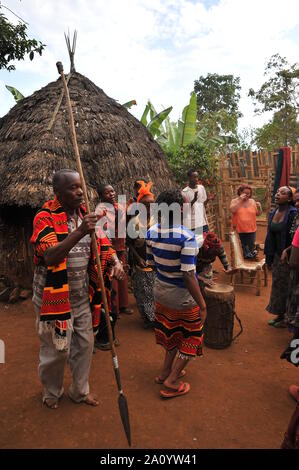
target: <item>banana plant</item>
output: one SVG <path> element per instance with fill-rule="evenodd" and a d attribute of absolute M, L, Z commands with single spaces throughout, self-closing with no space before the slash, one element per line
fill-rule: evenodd
<path fill-rule="evenodd" d="M 142 115 L 141 120 L 142 124 L 149 130 L 153 138 L 159 137 L 159 136 L 163 135 L 166 131 L 163 126 L 163 123 L 166 119 L 171 111 L 172 111 L 173 107 L 167 108 L 158 113 L 152 104 L 149 99 Z M 148 114 L 150 119 L 148 123 L 148 121 Z"/>
<path fill-rule="evenodd" d="M 197 105 L 196 94 L 193 92 L 191 95 L 189 104 L 184 108 L 182 114 L 182 118 L 176 123 L 170 121 L 168 117 L 165 120 L 166 133 L 160 135 L 157 140 L 159 144 L 173 150 L 177 150 L 183 146 L 185 146 L 192 142 L 196 137 L 196 125 Z"/>
<path fill-rule="evenodd" d="M 165 124 L 166 132 L 157 137 L 157 142 L 166 150 L 178 151 L 181 148 L 197 140 L 199 141 L 211 149 L 227 144 L 235 143 L 235 139 L 233 137 L 220 135 L 209 136 L 209 130 L 205 127 L 198 128 L 197 117 L 197 102 L 196 95 L 193 91 L 191 95 L 189 104 L 183 109 L 182 116 L 177 123 L 171 122 L 168 116 L 165 120 Z"/>

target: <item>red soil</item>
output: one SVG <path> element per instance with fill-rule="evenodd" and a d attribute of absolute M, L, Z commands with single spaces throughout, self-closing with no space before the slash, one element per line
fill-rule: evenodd
<path fill-rule="evenodd" d="M 160 386 L 154 383 L 154 377 L 158 372 L 164 353 L 155 343 L 153 331 L 144 330 L 132 296 L 131 305 L 135 311 L 133 316 L 122 316 L 117 325 L 117 334 L 121 344 L 117 349 L 123 389 L 128 401 L 132 435 L 132 448 L 183 448 L 187 449 L 206 448 L 278 448 L 295 405 L 287 393 L 290 384 L 299 382 L 298 369 L 278 357 L 288 344 L 290 336 L 287 330 L 270 327 L 267 323 L 271 316 L 264 310 L 268 302 L 270 287 L 262 288 L 261 297 L 256 297 L 254 289 L 236 287 L 236 312 L 243 322 L 244 332 L 231 346 L 223 350 L 204 349 L 204 356 L 188 364 L 186 380 L 191 384 L 190 394 L 164 402 L 159 397 Z M 0 430 L 0 448 L 126 448 L 127 444 L 120 419 L 117 402 L 117 390 L 109 352 L 99 351 L 94 355 L 90 378 L 91 389 L 100 396 L 100 406 L 95 408 L 84 405 L 75 405 L 65 397 L 61 401 L 59 410 L 50 410 L 41 405 L 41 386 L 37 374 L 39 340 L 35 333 L 35 321 L 31 300 L 13 305 L 0 304 L 0 337 L 6 344 L 6 364 L 0 364 L 1 423 Z M 71 381 L 68 369 L 65 376 L 66 391 Z M 224 273 L 220 274 L 218 280 L 229 282 Z"/>

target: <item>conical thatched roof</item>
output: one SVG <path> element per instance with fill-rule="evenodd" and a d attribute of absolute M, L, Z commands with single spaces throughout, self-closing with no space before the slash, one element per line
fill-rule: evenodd
<path fill-rule="evenodd" d="M 111 182 L 120 195 L 132 190 L 134 180 L 139 177 L 147 177 L 153 180 L 156 193 L 174 184 L 165 155 L 145 127 L 122 106 L 108 96 L 87 78 L 74 71 L 70 79 L 69 86 L 80 154 L 89 192 L 92 199 L 98 199 L 96 189 L 101 182 Z M 51 131 L 47 130 L 62 90 L 61 79 L 56 80 L 29 97 L 25 98 L 12 108 L 8 114 L 0 120 L 0 206 L 25 205 L 37 208 L 53 194 L 51 184 L 53 172 L 62 168 L 76 168 L 66 106 L 64 97 Z"/>

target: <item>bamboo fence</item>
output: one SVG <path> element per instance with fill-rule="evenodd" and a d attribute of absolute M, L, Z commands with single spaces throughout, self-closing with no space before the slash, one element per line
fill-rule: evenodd
<path fill-rule="evenodd" d="M 223 240 L 228 239 L 228 234 L 231 230 L 231 213 L 229 209 L 231 200 L 236 196 L 238 186 L 243 183 L 249 184 L 253 189 L 255 199 L 261 202 L 263 210 L 262 214 L 258 219 L 258 224 L 266 224 L 271 207 L 271 199 L 273 191 L 275 173 L 278 160 L 278 151 L 260 151 L 254 152 L 244 151 L 218 157 L 218 173 L 219 179 L 216 189 L 216 195 L 215 199 L 207 204 L 207 214 L 210 230 L 216 232 Z M 299 145 L 295 145 L 291 150 L 290 175 L 290 185 L 297 188 L 299 172 Z"/>

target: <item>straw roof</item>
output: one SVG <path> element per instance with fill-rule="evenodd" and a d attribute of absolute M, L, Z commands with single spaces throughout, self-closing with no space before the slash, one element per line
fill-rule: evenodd
<path fill-rule="evenodd" d="M 69 86 L 80 154 L 89 194 L 92 200 L 98 199 L 97 188 L 101 182 L 111 183 L 120 194 L 131 194 L 134 180 L 139 177 L 147 177 L 153 181 L 156 194 L 167 187 L 175 186 L 165 155 L 145 127 L 122 106 L 108 96 L 87 78 L 76 72 L 72 72 L 68 87 Z M 61 93 L 62 86 L 60 77 L 56 82 L 52 82 L 29 97 L 23 99 L 11 109 L 9 113 L 0 120 L 0 206 L 27 205 L 33 208 L 37 208 L 53 195 L 51 184 L 53 172 L 63 168 L 76 168 L 66 106 L 64 97 L 50 131 L 48 128 Z"/>

